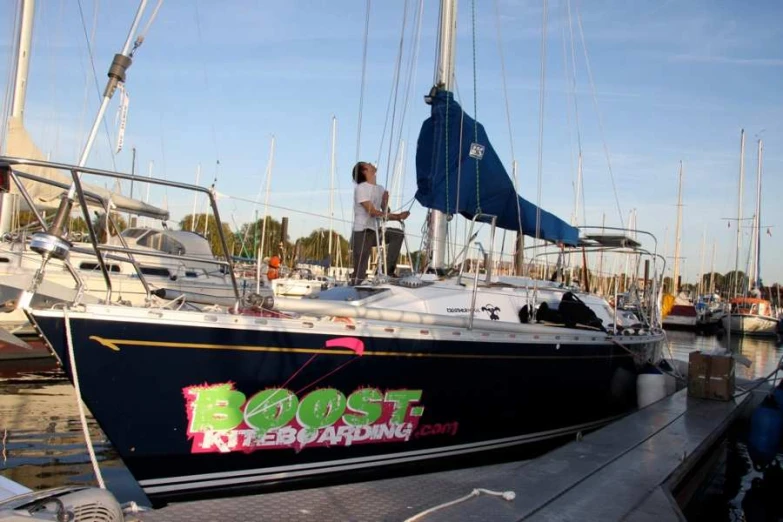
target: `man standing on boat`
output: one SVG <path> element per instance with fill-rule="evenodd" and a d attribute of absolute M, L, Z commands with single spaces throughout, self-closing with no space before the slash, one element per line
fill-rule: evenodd
<path fill-rule="evenodd" d="M 369 162 L 358 162 L 354 167 L 352 173 L 353 180 L 356 184 L 354 192 L 354 219 L 352 241 L 352 258 L 354 270 L 351 276 L 350 284 L 355 285 L 365 279 L 372 247 L 376 245 L 381 233 L 379 218 L 388 220 L 403 221 L 411 214 L 407 211 L 399 213 L 390 213 L 388 207 L 389 192 L 376 183 L 377 168 Z M 395 270 L 404 237 L 404 231 L 397 229 L 386 229 L 384 238 L 386 245 L 386 267 L 388 275 L 393 275 Z"/>

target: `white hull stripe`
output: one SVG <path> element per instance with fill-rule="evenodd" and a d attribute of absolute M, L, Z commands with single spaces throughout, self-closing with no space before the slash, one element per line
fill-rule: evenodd
<path fill-rule="evenodd" d="M 220 487 L 257 482 L 277 481 L 290 478 L 359 469 L 382 465 L 400 464 L 441 457 L 458 455 L 501 448 L 548 439 L 598 427 L 619 417 L 612 417 L 597 421 L 539 433 L 447 447 L 341 460 L 259 469 L 144 480 L 139 482 L 146 493 L 151 494 Z"/>

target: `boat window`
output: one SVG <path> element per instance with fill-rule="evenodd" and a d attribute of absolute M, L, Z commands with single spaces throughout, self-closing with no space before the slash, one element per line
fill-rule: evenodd
<path fill-rule="evenodd" d="M 131 228 L 126 230 L 122 232 L 122 236 L 128 238 L 137 238 L 150 231 L 148 229 L 140 228 Z"/>
<path fill-rule="evenodd" d="M 88 271 L 100 270 L 100 265 L 96 262 L 81 262 L 78 269 Z M 107 264 L 106 267 L 109 272 L 116 273 L 120 273 L 120 269 L 119 265 L 113 264 Z"/>
<path fill-rule="evenodd" d="M 9 258 L 5 257 L 0 257 L 0 263 L 8 263 L 10 262 Z"/>
<path fill-rule="evenodd" d="M 175 255 L 186 255 L 186 250 L 183 244 L 176 240 L 170 237 L 164 236 L 160 249 L 161 250 L 167 253 Z"/>
<path fill-rule="evenodd" d="M 195 278 L 199 277 L 199 273 L 197 271 L 191 270 L 186 270 L 185 272 L 185 276 L 188 277 Z"/>
<path fill-rule="evenodd" d="M 157 248 L 157 243 L 159 242 L 159 238 L 160 234 L 158 233 L 152 233 L 138 240 L 137 243 L 142 246 L 146 246 L 152 248 Z"/>
<path fill-rule="evenodd" d="M 146 267 L 142 266 L 140 269 L 142 274 L 147 275 L 157 276 L 168 277 L 170 276 L 170 272 L 167 268 L 157 267 Z"/>
<path fill-rule="evenodd" d="M 144 246 L 155 249 L 168 254 L 177 255 L 184 255 L 186 252 L 184 245 L 178 241 L 162 233 L 156 232 L 142 238 L 137 241 L 138 244 Z"/>

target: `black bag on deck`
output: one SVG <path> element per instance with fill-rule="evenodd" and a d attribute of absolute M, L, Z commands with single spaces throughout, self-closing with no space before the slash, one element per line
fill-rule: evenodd
<path fill-rule="evenodd" d="M 550 308 L 546 302 L 542 302 L 539 306 L 536 311 L 535 318 L 537 323 L 546 322 L 557 324 L 563 324 L 564 320 L 558 310 Z"/>
<path fill-rule="evenodd" d="M 560 304 L 558 310 L 566 327 L 573 328 L 578 324 L 600 329 L 605 332 L 607 331 L 603 325 L 603 321 L 596 316 L 595 312 L 572 292 L 566 292 L 563 296 Z"/>

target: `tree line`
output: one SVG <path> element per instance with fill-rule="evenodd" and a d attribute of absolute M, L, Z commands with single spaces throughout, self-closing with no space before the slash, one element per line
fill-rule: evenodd
<path fill-rule="evenodd" d="M 294 266 L 299 262 L 326 263 L 334 265 L 350 266 L 349 240 L 332 230 L 332 254 L 329 260 L 329 230 L 322 228 L 316 229 L 307 236 L 292 240 L 286 230 L 284 238 L 282 222 L 267 216 L 265 233 L 263 219 L 241 225 L 238 231 L 232 231 L 228 224 L 222 223 L 222 230 L 231 256 L 235 258 L 255 260 L 260 247 L 262 259 L 278 255 L 286 266 Z M 181 230 L 192 231 L 206 238 L 210 245 L 212 252 L 216 257 L 225 258 L 218 231 L 217 223 L 213 215 L 205 213 L 185 215 L 178 223 Z M 110 217 L 114 227 L 107 227 L 105 215 L 93 211 L 91 221 L 100 241 L 105 241 L 107 228 L 112 228 L 110 234 L 115 234 L 136 225 L 136 218 L 132 218 L 129 225 L 123 214 L 112 212 Z M 72 239 L 87 240 L 88 228 L 83 216 L 73 215 L 69 221 L 69 234 Z M 18 226 L 31 233 L 41 228 L 32 212 L 28 211 L 21 211 L 18 216 Z M 262 236 L 265 242 L 261 246 Z"/>
<path fill-rule="evenodd" d="M 240 226 L 239 230 L 233 232 L 228 225 L 223 222 L 222 226 L 228 249 L 233 257 L 255 261 L 259 251 L 262 259 L 276 255 L 280 256 L 284 265 L 291 266 L 304 262 L 338 264 L 349 266 L 350 262 L 349 241 L 337 232 L 333 231 L 331 257 L 329 250 L 329 230 L 322 228 L 315 229 L 307 236 L 292 240 L 286 229 L 284 232 L 282 222 L 270 216 L 266 216 L 266 230 L 264 230 L 264 218 Z M 213 254 L 219 257 L 224 257 L 216 220 L 211 214 L 188 214 L 179 223 L 180 229 L 197 232 L 209 241 Z"/>
<path fill-rule="evenodd" d="M 294 266 L 299 262 L 327 263 L 334 265 L 350 266 L 350 241 L 333 230 L 331 260 L 328 252 L 329 230 L 322 228 L 315 229 L 307 236 L 292 241 L 286 229 L 284 238 L 283 223 L 270 216 L 266 216 L 266 232 L 263 219 L 241 225 L 238 231 L 232 231 L 228 224 L 222 223 L 223 232 L 231 257 L 254 261 L 260 248 L 262 259 L 278 254 L 285 265 Z M 725 296 L 744 294 L 749 287 L 748 275 L 741 271 L 732 271 L 723 274 L 716 272 L 703 274 L 701 280 L 701 291 L 706 294 L 712 287 L 716 293 Z M 205 213 L 185 215 L 178 223 L 181 230 L 194 231 L 207 239 L 215 257 L 225 257 L 218 233 L 217 223 L 213 215 Z M 106 224 L 104 215 L 93 211 L 92 223 L 101 240 L 105 240 Z M 83 217 L 75 216 L 70 219 L 69 229 L 72 234 L 86 234 L 88 230 Z M 18 219 L 19 226 L 35 230 L 37 222 L 34 215 L 28 211 L 20 211 Z M 120 232 L 129 226 L 122 214 L 112 212 L 112 222 Z M 775 297 L 780 289 L 780 283 L 761 287 L 761 293 L 767 297 Z M 699 290 L 698 284 L 684 283 L 679 290 L 694 293 Z M 672 293 L 672 277 L 663 278 L 664 292 Z M 412 252 L 414 267 L 420 260 L 422 252 Z M 588 276 L 592 281 L 592 273 L 588 270 Z M 134 217 L 130 225 L 136 225 Z"/>

